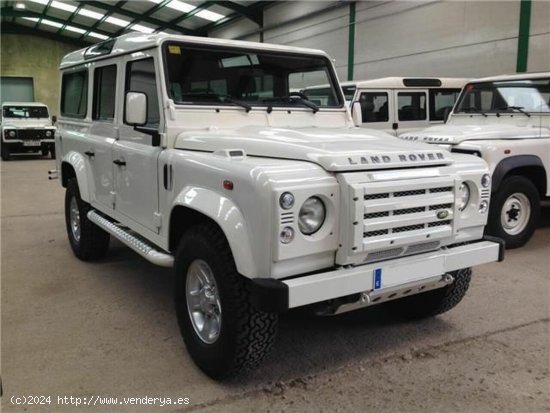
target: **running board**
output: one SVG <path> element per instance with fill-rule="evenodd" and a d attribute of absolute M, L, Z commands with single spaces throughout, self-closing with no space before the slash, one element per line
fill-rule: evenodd
<path fill-rule="evenodd" d="M 174 257 L 149 243 L 129 230 L 111 221 L 96 212 L 96 211 L 90 210 L 87 215 L 88 219 L 96 225 L 113 236 L 152 263 L 164 267 L 173 267 L 174 263 Z"/>

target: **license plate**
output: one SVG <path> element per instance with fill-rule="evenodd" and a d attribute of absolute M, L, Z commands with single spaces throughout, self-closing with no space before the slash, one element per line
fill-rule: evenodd
<path fill-rule="evenodd" d="M 40 146 L 40 141 L 36 140 L 32 140 L 30 141 L 25 141 L 23 142 L 23 146 Z"/>

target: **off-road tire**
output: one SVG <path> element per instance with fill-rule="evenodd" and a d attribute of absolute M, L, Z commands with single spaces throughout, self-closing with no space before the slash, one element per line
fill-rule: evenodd
<path fill-rule="evenodd" d="M 431 317 L 444 313 L 455 307 L 464 297 L 468 289 L 472 272 L 470 267 L 449 273 L 454 277 L 454 281 L 450 285 L 437 289 L 388 302 L 385 307 L 393 314 L 401 318 L 413 320 Z"/>
<path fill-rule="evenodd" d="M 9 148 L 7 146 L 2 144 L 1 147 L 0 152 L 1 150 L 1 159 L 4 161 L 9 161 L 11 157 L 10 154 Z"/>
<path fill-rule="evenodd" d="M 93 223 L 87 217 L 87 213 L 91 210 L 91 206 L 81 199 L 77 179 L 73 178 L 68 181 L 65 197 L 65 215 L 66 227 L 70 245 L 75 255 L 82 260 L 87 261 L 95 260 L 104 256 L 108 252 L 110 235 L 104 231 Z M 75 198 L 79 210 L 80 232 L 80 240 L 75 238 L 71 229 L 70 216 L 70 204 L 73 197 Z"/>
<path fill-rule="evenodd" d="M 491 200 L 488 222 L 486 229 L 487 234 L 498 237 L 504 240 L 507 249 L 512 249 L 520 247 L 526 244 L 532 236 L 535 230 L 540 217 L 540 197 L 537 189 L 532 181 L 522 176 L 512 176 L 503 180 L 498 191 L 493 192 Z M 524 229 L 520 232 L 516 234 L 509 234 L 503 227 L 501 221 L 501 213 L 506 201 L 511 195 L 517 193 L 524 194 L 530 204 L 530 214 L 529 219 Z"/>
<path fill-rule="evenodd" d="M 55 146 L 51 146 L 49 149 L 51 159 L 56 159 L 56 155 Z"/>
<path fill-rule="evenodd" d="M 227 379 L 259 364 L 271 349 L 276 335 L 279 314 L 259 311 L 251 303 L 249 281 L 237 272 L 233 257 L 226 238 L 219 228 L 212 223 L 198 225 L 190 229 L 182 236 L 175 255 L 175 303 L 179 327 L 188 351 L 196 365 L 209 376 L 217 380 Z M 222 318 L 220 331 L 216 340 L 210 344 L 205 343 L 195 331 L 187 308 L 186 281 L 189 267 L 194 260 L 203 260 L 211 268 L 219 294 Z"/>
<path fill-rule="evenodd" d="M 41 148 L 41 155 L 44 157 L 48 156 L 49 152 L 49 150 L 46 146 L 46 148 Z"/>

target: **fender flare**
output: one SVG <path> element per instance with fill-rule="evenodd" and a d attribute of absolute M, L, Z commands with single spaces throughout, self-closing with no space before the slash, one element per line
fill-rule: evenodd
<path fill-rule="evenodd" d="M 64 155 L 61 161 L 61 178 L 63 183 L 65 184 L 65 177 L 63 177 L 63 165 L 66 164 L 70 165 L 73 169 L 75 173 L 77 180 L 81 198 L 86 202 L 89 203 L 91 202 L 87 176 L 86 161 L 83 156 L 79 152 L 71 151 Z"/>
<path fill-rule="evenodd" d="M 172 206 L 172 210 L 178 206 L 183 206 L 202 214 L 214 221 L 221 229 L 225 236 L 229 244 L 238 272 L 249 278 L 257 277 L 258 269 L 252 253 L 252 244 L 247 229 L 246 221 L 241 211 L 232 200 L 212 190 L 200 187 L 194 187 L 188 186 L 183 188 L 181 192 L 175 198 Z"/>
<path fill-rule="evenodd" d="M 498 190 L 502 181 L 507 174 L 514 169 L 522 167 L 540 167 L 543 171 L 545 170 L 544 165 L 542 161 L 538 156 L 534 155 L 519 155 L 502 159 L 497 165 L 494 170 L 492 178 L 492 190 L 493 192 Z"/>

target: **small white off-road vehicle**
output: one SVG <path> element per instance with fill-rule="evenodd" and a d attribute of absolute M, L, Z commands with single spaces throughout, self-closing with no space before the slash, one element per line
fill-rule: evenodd
<path fill-rule="evenodd" d="M 531 238 L 540 215 L 540 200 L 550 196 L 550 73 L 533 73 L 485 78 L 469 82 L 465 87 L 446 124 L 411 133 L 400 135 L 402 139 L 440 145 L 455 153 L 474 154 L 488 162 L 492 176 L 492 197 L 487 232 L 505 240 L 507 248 L 521 247 Z"/>
<path fill-rule="evenodd" d="M 438 147 L 389 139 L 385 133 L 356 128 L 329 57 L 321 51 L 255 43 L 165 35 L 131 34 L 66 55 L 61 64 L 61 112 L 57 139 L 58 167 L 66 194 L 65 206 L 68 238 L 75 255 L 86 261 L 105 255 L 112 235 L 153 263 L 174 268 L 176 309 L 184 341 L 196 365 L 215 379 L 231 376 L 261 360 L 273 343 L 279 312 L 313 304 L 319 313 L 334 314 L 389 301 L 389 308 L 405 317 L 428 317 L 451 309 L 462 299 L 470 282 L 471 266 L 502 259 L 502 243 L 482 237 L 488 210 L 491 179 L 485 162 L 477 157 L 450 153 Z M 331 85 L 330 99 L 318 105 L 294 90 L 325 83 Z"/>
<path fill-rule="evenodd" d="M 50 154 L 52 158 L 55 158 L 55 133 L 56 129 L 53 123 L 46 105 L 36 102 L 2 102 L 1 127 L 1 158 L 5 161 L 9 160 L 13 153 L 41 152 L 44 157 Z"/>

